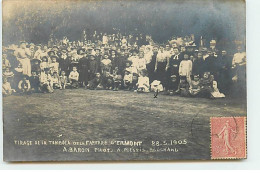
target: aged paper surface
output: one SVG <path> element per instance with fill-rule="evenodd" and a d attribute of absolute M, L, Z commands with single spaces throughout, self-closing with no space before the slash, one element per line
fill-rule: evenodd
<path fill-rule="evenodd" d="M 230 159 L 243 159 L 247 157 L 246 126 L 247 115 L 246 90 L 246 35 L 245 2 L 241 0 L 200 0 L 196 1 L 188 0 L 145 1 L 135 0 L 122 1 L 114 0 L 71 1 L 67 0 L 53 1 L 3 0 L 3 50 L 2 54 L 3 86 L 4 161 L 81 161 L 92 160 L 97 161 L 120 160 L 203 160 Z"/>

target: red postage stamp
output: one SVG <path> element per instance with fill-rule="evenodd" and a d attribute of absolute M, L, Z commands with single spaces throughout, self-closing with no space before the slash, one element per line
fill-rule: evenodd
<path fill-rule="evenodd" d="M 246 158 L 247 153 L 246 148 L 246 117 L 211 117 L 211 159 L 239 159 Z"/>

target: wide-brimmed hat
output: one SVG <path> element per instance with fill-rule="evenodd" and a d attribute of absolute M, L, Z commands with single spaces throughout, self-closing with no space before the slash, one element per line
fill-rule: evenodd
<path fill-rule="evenodd" d="M 57 54 L 52 50 L 47 53 L 50 57 L 51 56 Z"/>
<path fill-rule="evenodd" d="M 196 44 L 194 43 L 193 44 L 189 44 L 189 45 L 185 47 L 187 48 L 192 48 L 196 47 Z"/>

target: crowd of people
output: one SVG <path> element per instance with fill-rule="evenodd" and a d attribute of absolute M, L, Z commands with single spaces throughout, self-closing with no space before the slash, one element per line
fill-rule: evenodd
<path fill-rule="evenodd" d="M 158 44 L 154 42 L 151 36 L 139 34 L 122 35 L 120 32 L 114 34 L 98 33 L 95 31 L 93 35 L 87 36 L 86 31 L 83 31 L 81 39 L 76 41 L 70 41 L 66 36 L 59 40 L 54 38 L 52 34 L 47 44 L 37 44 L 21 41 L 19 45 L 13 44 L 3 47 L 2 65 L 3 73 L 3 81 L 2 90 L 3 96 L 15 94 L 29 94 L 35 92 L 52 93 L 57 89 L 76 89 L 80 87 L 91 90 L 124 90 L 138 92 L 161 92 L 167 95 L 179 95 L 189 97 L 223 98 L 227 95 L 231 94 L 230 89 L 234 84 L 239 94 L 245 91 L 245 81 L 246 53 L 241 50 L 241 46 L 237 44 L 237 53 L 232 55 L 225 50 L 217 50 L 217 41 L 213 39 L 206 41 L 200 37 L 200 43 L 196 45 L 194 35 L 182 37 L 177 37 L 173 36 L 170 40 L 163 44 Z"/>

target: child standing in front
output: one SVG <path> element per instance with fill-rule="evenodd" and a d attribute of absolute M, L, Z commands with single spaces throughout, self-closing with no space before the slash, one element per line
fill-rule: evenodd
<path fill-rule="evenodd" d="M 55 71 L 58 75 L 59 73 L 59 63 L 57 61 L 57 56 L 53 56 L 51 57 L 52 61 L 50 65 L 51 75 L 55 74 L 54 73 Z"/>
<path fill-rule="evenodd" d="M 193 61 L 189 60 L 189 56 L 188 54 L 184 54 L 184 58 L 181 62 L 179 68 L 179 76 L 182 77 L 186 77 L 188 83 L 190 83 L 191 80 L 190 75 L 191 77 L 192 67 L 192 62 Z"/>
<path fill-rule="evenodd" d="M 102 74 L 104 74 L 105 76 L 106 72 L 108 72 L 110 73 L 111 72 L 112 62 L 109 58 L 108 60 L 108 55 L 106 54 L 105 53 L 104 58 L 101 62 L 101 70 Z"/>
<path fill-rule="evenodd" d="M 65 71 L 61 71 L 60 81 L 61 87 L 60 89 L 65 89 L 67 85 L 67 79 L 68 81 Z"/>

